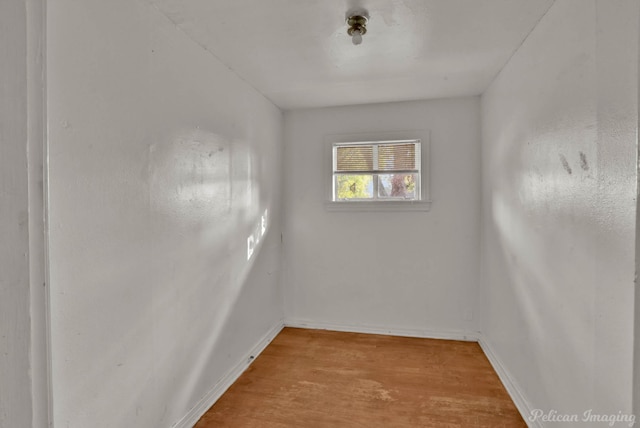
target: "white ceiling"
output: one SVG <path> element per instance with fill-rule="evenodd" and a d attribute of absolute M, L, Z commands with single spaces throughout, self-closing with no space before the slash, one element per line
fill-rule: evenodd
<path fill-rule="evenodd" d="M 555 0 L 150 0 L 163 13 L 193 39 L 280 107 L 286 109 L 476 95 L 483 92 Z M 370 16 L 368 31 L 361 46 L 354 46 L 346 32 L 345 16 L 347 11 L 365 8 Z"/>

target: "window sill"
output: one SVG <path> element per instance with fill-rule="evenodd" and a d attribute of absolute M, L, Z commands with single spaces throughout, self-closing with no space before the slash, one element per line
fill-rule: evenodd
<path fill-rule="evenodd" d="M 430 211 L 431 201 L 339 201 L 329 201 L 325 203 L 325 209 L 328 211 L 352 211 L 361 212 L 400 211 Z"/>

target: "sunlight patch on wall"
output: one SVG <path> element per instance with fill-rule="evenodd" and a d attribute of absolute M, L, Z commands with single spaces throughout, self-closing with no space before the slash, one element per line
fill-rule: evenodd
<path fill-rule="evenodd" d="M 255 228 L 253 232 L 247 239 L 247 260 L 250 260 L 255 251 L 262 240 L 262 238 L 266 232 L 268 224 L 268 209 L 265 209 L 261 217 L 259 224 Z"/>

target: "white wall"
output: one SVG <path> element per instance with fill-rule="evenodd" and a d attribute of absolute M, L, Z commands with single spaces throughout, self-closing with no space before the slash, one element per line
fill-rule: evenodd
<path fill-rule="evenodd" d="M 0 56 L 0 144 L 0 427 L 32 426 L 32 404 L 30 371 L 30 321 L 28 201 L 27 138 L 27 34 L 26 6 L 25 1 L 2 1 L 0 5 Z"/>
<path fill-rule="evenodd" d="M 280 284 L 280 210 L 282 113 L 144 1 L 59 0 L 49 3 L 47 24 L 49 144 L 51 303 L 54 424 L 60 427 L 169 427 L 179 421 L 271 328 L 282 323 L 282 294 Z M 256 230 L 266 209 L 271 223 L 262 242 L 251 259 L 247 261 L 247 238 Z"/>
<path fill-rule="evenodd" d="M 636 133 L 638 118 L 638 3 L 632 0 L 610 1 L 558 0 L 482 97 L 483 151 L 483 243 L 482 330 L 486 340 L 532 407 L 566 413 L 631 411 L 633 328 L 636 167 Z"/>
<path fill-rule="evenodd" d="M 286 301 L 285 310 L 288 321 L 295 324 L 322 325 L 363 330 L 389 330 L 428 335 L 462 336 L 476 330 L 475 321 L 470 318 L 475 308 L 476 289 L 479 275 L 480 135 L 479 98 L 467 98 L 287 111 L 285 115 L 285 228 L 284 232 Z M 324 209 L 326 179 L 331 180 L 323 163 L 326 135 L 416 130 L 430 130 L 431 163 L 428 167 L 431 180 L 431 198 L 433 202 L 430 212 L 329 212 Z"/>
<path fill-rule="evenodd" d="M 12 0 L 0 3 L 0 39 L 8 42 L 0 45 L 0 182 L 0 427 L 35 426 L 47 426 L 48 394 L 46 335 L 46 293 L 43 190 L 44 122 L 43 35 L 43 0 Z"/>

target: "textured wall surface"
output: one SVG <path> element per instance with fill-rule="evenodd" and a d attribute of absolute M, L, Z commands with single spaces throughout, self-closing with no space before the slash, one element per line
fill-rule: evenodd
<path fill-rule="evenodd" d="M 58 427 L 169 427 L 177 422 L 282 318 L 282 295 L 280 285 L 280 210 L 282 113 L 171 23 L 152 6 L 142 1 L 118 0 L 109 2 L 63 0 L 48 4 L 48 92 L 50 175 L 51 308 L 54 421 Z M 251 236 L 258 241 L 249 259 L 246 241 Z M 267 217 L 266 231 L 262 234 L 262 216 Z"/>
<path fill-rule="evenodd" d="M 638 3 L 634 1 L 600 1 L 558 0 L 482 97 L 483 149 L 483 239 L 482 332 L 534 409 L 581 415 L 586 411 L 609 413 L 631 412 L 633 329 L 635 216 L 638 79 Z"/>
<path fill-rule="evenodd" d="M 289 319 L 363 328 L 374 328 L 460 335 L 477 330 L 473 317 L 479 272 L 480 150 L 479 97 L 290 111 L 285 114 L 285 208 L 286 314 Z M 424 165 L 424 173 L 429 174 L 432 204 L 429 212 L 329 212 L 324 207 L 326 183 L 331 181 L 330 164 L 323 160 L 326 155 L 325 136 L 336 134 L 378 133 L 421 129 L 430 132 L 430 165 Z"/>

